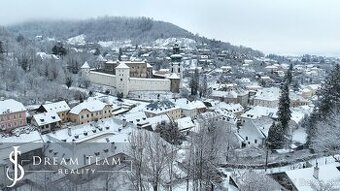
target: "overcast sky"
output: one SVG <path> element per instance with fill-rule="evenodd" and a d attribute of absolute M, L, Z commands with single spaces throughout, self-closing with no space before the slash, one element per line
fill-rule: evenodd
<path fill-rule="evenodd" d="M 203 0 L 90 0 L 7 0 L 0 2 L 0 25 L 6 25 L 33 19 L 82 19 L 108 15 L 109 16 L 145 16 L 160 20 L 171 22 L 194 33 L 229 42 L 236 45 L 245 45 L 262 51 L 266 53 L 292 54 L 297 55 L 305 53 L 310 53 L 336 56 L 340 57 L 340 0 Z"/>

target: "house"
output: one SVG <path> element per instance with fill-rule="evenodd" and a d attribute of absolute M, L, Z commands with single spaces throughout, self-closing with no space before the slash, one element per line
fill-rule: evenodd
<path fill-rule="evenodd" d="M 43 134 L 50 132 L 55 129 L 60 127 L 61 120 L 57 113 L 53 111 L 50 112 L 42 113 L 34 115 L 32 120 L 31 123 L 32 124 L 40 129 L 40 132 Z"/>
<path fill-rule="evenodd" d="M 88 99 L 71 109 L 69 113 L 69 117 L 70 121 L 79 124 L 90 123 L 88 122 L 100 120 L 102 119 L 112 117 L 112 106 L 109 104 L 104 103 L 96 99 Z"/>
<path fill-rule="evenodd" d="M 173 121 L 182 117 L 182 110 L 172 102 L 168 100 L 164 100 L 162 101 L 154 101 L 146 106 L 146 108 L 144 111 L 147 117 L 152 117 L 165 114 L 166 115 L 168 115 Z"/>
<path fill-rule="evenodd" d="M 40 106 L 38 110 L 38 112 L 56 112 L 61 120 L 62 124 L 63 123 L 67 121 L 68 121 L 68 115 L 67 115 L 70 110 L 70 108 L 66 102 L 65 101 L 61 101 L 53 103 L 48 103 Z"/>
<path fill-rule="evenodd" d="M 222 110 L 227 110 L 225 111 L 230 112 L 234 114 L 239 117 L 242 113 L 243 113 L 244 109 L 241 104 L 236 104 L 232 103 L 228 104 L 224 102 L 220 102 L 222 103 L 217 104 L 215 107 Z"/>
<path fill-rule="evenodd" d="M 320 165 L 316 162 L 317 163 L 313 167 L 296 169 L 287 171 L 283 173 L 277 174 L 272 175 L 278 182 L 288 190 L 297 191 L 303 191 L 326 190 L 340 190 L 340 166 L 335 163 Z"/>
<path fill-rule="evenodd" d="M 241 139 L 243 148 L 244 147 L 253 146 L 262 146 L 265 142 L 266 137 L 268 137 L 268 133 L 269 129 L 273 122 L 273 120 L 267 116 L 263 116 L 261 117 L 256 119 L 252 119 L 246 120 L 242 127 L 238 130 L 238 134 Z"/>
<path fill-rule="evenodd" d="M 2 99 L 0 99 L 0 126 L 1 130 L 5 131 L 7 130 L 11 130 L 18 127 L 24 126 L 27 124 L 26 119 L 26 109 L 23 104 L 19 102 L 12 99 L 8 99 L 6 100 Z"/>
<path fill-rule="evenodd" d="M 180 131 L 187 131 L 193 128 L 194 126 L 195 128 L 195 125 L 191 119 L 190 117 L 186 117 L 178 119 L 174 122 L 176 122 Z"/>
<path fill-rule="evenodd" d="M 169 100 L 172 101 L 177 107 L 181 108 L 183 117 L 184 116 L 188 116 L 192 118 L 196 117 L 197 115 L 201 113 L 206 112 L 207 108 L 206 107 L 202 101 L 196 100 L 191 102 L 187 99 L 185 98 L 181 98 L 179 99 L 173 99 Z"/>
<path fill-rule="evenodd" d="M 253 104 L 256 106 L 268 107 L 273 108 L 278 107 L 280 93 L 280 89 L 276 87 L 272 87 L 268 88 L 264 88 L 258 91 L 254 97 Z"/>

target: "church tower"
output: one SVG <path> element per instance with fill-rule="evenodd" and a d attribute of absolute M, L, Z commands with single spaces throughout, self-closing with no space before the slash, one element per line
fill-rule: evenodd
<path fill-rule="evenodd" d="M 180 53 L 180 47 L 178 43 L 175 43 L 173 47 L 173 54 L 170 56 L 171 60 L 170 65 L 170 69 L 171 75 L 169 75 L 173 78 L 176 78 L 176 83 L 171 83 L 174 84 L 179 85 L 179 87 L 178 88 L 173 87 L 170 89 L 178 89 L 182 87 L 181 78 L 182 80 L 183 74 L 182 57 L 182 56 Z M 175 74 L 177 75 L 172 75 Z M 179 82 L 178 80 L 179 77 Z M 170 80 L 172 80 L 171 78 Z"/>
<path fill-rule="evenodd" d="M 115 68 L 116 80 L 116 88 L 119 93 L 123 93 L 124 98 L 125 97 L 128 95 L 129 89 L 129 83 L 130 73 L 130 69 L 125 63 L 121 63 Z"/>

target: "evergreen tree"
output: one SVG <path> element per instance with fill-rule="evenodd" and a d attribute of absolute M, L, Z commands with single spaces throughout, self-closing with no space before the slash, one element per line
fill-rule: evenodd
<path fill-rule="evenodd" d="M 53 45 L 52 52 L 54 55 L 65 56 L 67 54 L 67 50 L 63 47 L 63 44 L 59 42 L 60 43 L 57 43 L 54 47 Z"/>
<path fill-rule="evenodd" d="M 320 115 L 323 118 L 327 116 L 331 110 L 332 106 L 333 106 L 340 103 L 340 66 L 338 63 L 322 85 L 320 89 L 317 93 L 318 98 L 317 111 Z"/>
<path fill-rule="evenodd" d="M 283 147 L 285 143 L 285 135 L 284 137 L 285 132 L 283 127 L 281 123 L 279 121 L 276 125 L 274 121 L 272 125 L 269 129 L 268 134 L 268 138 L 266 144 L 267 147 L 271 149 L 279 149 Z"/>
<path fill-rule="evenodd" d="M 281 124 L 283 129 L 284 129 L 285 133 L 287 133 L 289 126 L 289 122 L 291 117 L 290 102 L 289 94 L 288 79 L 286 82 L 282 84 L 281 89 L 281 95 L 279 101 L 279 106 L 277 114 L 278 118 L 278 120 Z"/>
<path fill-rule="evenodd" d="M 3 47 L 3 43 L 4 42 L 0 41 L 0 54 L 1 54 L 5 53 L 4 46 Z"/>
<path fill-rule="evenodd" d="M 199 87 L 199 72 L 197 68 L 196 68 L 194 73 L 192 77 L 189 86 L 190 84 L 191 91 L 191 95 L 195 95 L 193 96 L 197 95 Z"/>
<path fill-rule="evenodd" d="M 5 51 L 3 46 L 3 42 L 1 40 L 0 42 L 0 61 L 4 59 L 4 55 Z"/>
<path fill-rule="evenodd" d="M 97 56 L 101 54 L 99 53 L 101 53 L 99 48 L 97 47 L 95 50 L 94 55 Z"/>
<path fill-rule="evenodd" d="M 270 128 L 268 134 L 268 143 L 269 148 L 274 149 L 278 149 L 283 147 L 286 141 L 286 137 L 289 129 L 289 122 L 291 117 L 290 102 L 289 93 L 288 80 L 286 80 L 281 86 L 281 95 L 279 101 L 279 106 L 277 114 L 278 118 L 277 119 L 278 123 L 277 124 L 273 123 L 273 124 Z"/>
<path fill-rule="evenodd" d="M 118 60 L 121 61 L 122 51 L 122 50 L 123 49 L 119 48 L 118 56 Z"/>
<path fill-rule="evenodd" d="M 291 85 L 292 80 L 292 76 L 293 66 L 291 63 L 290 65 L 286 75 L 286 79 L 289 85 L 290 83 Z"/>
<path fill-rule="evenodd" d="M 200 90 L 200 98 L 201 96 L 206 97 L 208 93 L 208 88 L 207 75 L 204 75 L 203 77 L 202 84 Z"/>

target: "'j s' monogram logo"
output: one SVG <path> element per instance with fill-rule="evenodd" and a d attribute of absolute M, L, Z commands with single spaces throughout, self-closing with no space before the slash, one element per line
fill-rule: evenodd
<path fill-rule="evenodd" d="M 12 164 L 13 162 L 14 167 L 14 171 L 13 178 L 11 178 L 9 170 L 11 169 L 9 167 L 7 170 L 7 178 L 12 181 L 12 184 L 6 187 L 11 187 L 15 186 L 16 183 L 22 179 L 24 175 L 24 171 L 23 167 L 19 164 L 18 159 L 18 155 L 21 155 L 21 153 L 22 152 L 18 151 L 19 146 L 14 146 L 14 151 L 12 151 L 9 155 L 9 159 Z"/>

